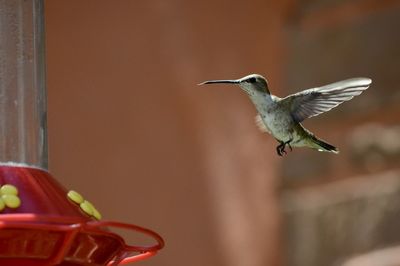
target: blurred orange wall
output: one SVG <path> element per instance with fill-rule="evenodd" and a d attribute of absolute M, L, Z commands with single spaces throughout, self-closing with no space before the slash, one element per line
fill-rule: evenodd
<path fill-rule="evenodd" d="M 94 1 L 46 1 L 47 69 L 49 105 L 50 169 L 53 175 L 68 188 L 78 190 L 101 210 L 105 218 L 138 224 L 156 230 L 166 239 L 166 247 L 157 256 L 138 265 L 202 266 L 207 265 L 279 265 L 279 218 L 276 195 L 277 182 L 275 173 L 279 162 L 274 152 L 275 140 L 261 134 L 254 125 L 255 110 L 242 92 L 237 88 L 225 86 L 199 87 L 195 84 L 207 79 L 224 78 L 238 78 L 250 73 L 260 73 L 267 77 L 275 93 L 279 91 L 284 50 L 281 31 L 286 3 L 276 1 L 126 1 Z"/>

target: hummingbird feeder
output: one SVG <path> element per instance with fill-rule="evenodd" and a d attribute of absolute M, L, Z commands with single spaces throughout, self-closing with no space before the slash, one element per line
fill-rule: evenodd
<path fill-rule="evenodd" d="M 0 0 L 0 265 L 22 265 L 26 266 L 53 265 L 73 266 L 82 265 L 121 265 L 144 259 L 156 254 L 164 245 L 163 239 L 156 232 L 131 224 L 101 220 L 101 214 L 92 204 L 75 191 L 68 191 L 55 180 L 48 172 L 45 73 L 43 0 Z M 128 245 L 122 237 L 109 229 L 116 228 L 134 231 L 146 235 L 155 242 L 150 246 Z"/>

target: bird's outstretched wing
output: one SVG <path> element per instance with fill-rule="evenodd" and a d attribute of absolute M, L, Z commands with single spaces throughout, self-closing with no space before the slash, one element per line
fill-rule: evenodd
<path fill-rule="evenodd" d="M 353 78 L 327 85 L 302 91 L 300 92 L 286 97 L 281 100 L 282 104 L 290 108 L 293 119 L 297 122 L 301 122 L 307 118 L 315 116 L 328 111 L 345 101 L 347 101 L 360 94 L 369 87 L 372 81 L 368 78 Z"/>

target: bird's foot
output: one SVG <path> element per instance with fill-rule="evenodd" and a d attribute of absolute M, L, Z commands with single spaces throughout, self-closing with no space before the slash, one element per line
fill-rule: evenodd
<path fill-rule="evenodd" d="M 290 140 L 287 142 L 286 143 L 288 146 L 291 152 L 293 151 L 292 146 L 291 147 L 290 142 L 293 140 Z"/>
<path fill-rule="evenodd" d="M 282 146 L 280 145 L 278 146 L 277 146 L 276 150 L 278 155 L 281 156 L 283 156 L 284 152 L 286 155 L 286 153 L 283 149 L 282 151 Z"/>
<path fill-rule="evenodd" d="M 276 147 L 277 154 L 280 156 L 282 156 L 288 153 L 285 150 L 285 144 L 286 146 L 285 142 L 281 142 L 281 144 Z"/>
<path fill-rule="evenodd" d="M 291 139 L 285 142 L 280 142 L 280 145 L 277 146 L 276 149 L 278 155 L 281 156 L 286 155 L 287 153 L 286 149 L 285 151 L 286 145 L 289 147 L 290 151 L 292 151 L 292 146 L 291 148 L 290 142 L 293 140 Z"/>

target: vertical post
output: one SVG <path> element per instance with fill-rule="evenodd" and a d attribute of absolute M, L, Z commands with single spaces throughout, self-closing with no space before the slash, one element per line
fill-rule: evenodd
<path fill-rule="evenodd" d="M 44 9 L 43 0 L 0 0 L 0 164 L 17 163 L 47 169 L 48 167 L 47 138 L 45 68 Z"/>

